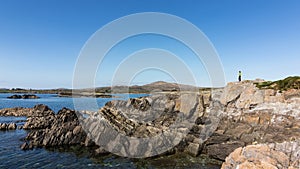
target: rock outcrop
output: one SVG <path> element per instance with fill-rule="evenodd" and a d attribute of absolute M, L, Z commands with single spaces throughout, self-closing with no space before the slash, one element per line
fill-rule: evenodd
<path fill-rule="evenodd" d="M 239 83 L 229 83 L 224 90 L 220 90 L 213 94 L 218 97 L 213 98 L 221 101 L 220 102 L 224 105 L 224 110 L 216 131 L 207 141 L 204 145 L 202 153 L 207 153 L 210 157 L 225 161 L 225 157 L 229 155 L 234 149 L 255 143 L 280 143 L 286 141 L 291 141 L 300 138 L 300 110 L 299 103 L 300 99 L 297 95 L 298 91 L 293 89 L 280 93 L 275 90 L 270 89 L 262 90 L 258 89 L 252 82 L 243 82 Z M 293 96 L 291 97 L 283 97 L 286 95 Z"/>
<path fill-rule="evenodd" d="M 26 138 L 26 142 L 21 147 L 25 149 L 35 147 L 79 144 L 87 146 L 94 146 L 97 142 L 96 152 L 103 153 L 105 149 L 117 154 L 137 157 L 154 155 L 159 152 L 155 147 L 159 145 L 175 145 L 170 149 L 166 153 L 186 152 L 194 156 L 205 154 L 212 158 L 224 161 L 229 154 L 235 151 L 242 158 L 228 157 L 225 166 L 235 166 L 241 164 L 252 166 L 241 152 L 252 152 L 261 149 L 274 156 L 269 156 L 274 162 L 259 164 L 253 163 L 253 165 L 283 166 L 283 168 L 293 166 L 298 167 L 298 162 L 294 163 L 295 159 L 299 159 L 298 155 L 291 158 L 290 150 L 279 149 L 280 145 L 295 147 L 294 141 L 300 138 L 300 104 L 299 90 L 291 89 L 284 91 L 279 91 L 272 89 L 258 89 L 251 80 L 238 83 L 230 83 L 223 89 L 216 89 L 211 92 L 207 91 L 195 94 L 174 92 L 166 94 L 154 94 L 148 97 L 113 101 L 109 102 L 97 112 L 90 112 L 87 116 L 83 116 L 78 112 L 64 108 L 55 115 L 53 111 L 46 107 L 40 105 L 30 109 L 6 109 L 0 110 L 0 115 L 25 115 L 29 117 L 23 128 L 31 130 Z M 145 142 L 149 138 L 154 138 L 163 134 L 167 138 L 154 142 Z M 178 136 L 171 138 L 173 129 Z M 281 154 L 285 161 L 279 161 L 278 157 Z M 259 144 L 258 147 L 248 146 L 253 144 Z M 261 152 L 261 156 L 268 155 Z M 143 148 L 139 153 L 138 148 Z M 126 146 L 133 149 L 125 149 Z"/>
<path fill-rule="evenodd" d="M 51 110 L 48 106 L 40 104 L 33 107 L 34 108 L 30 110 L 27 116 L 28 116 L 26 122 L 23 127 L 23 129 L 41 129 L 50 128 L 53 124 L 56 118 L 54 111 Z"/>
<path fill-rule="evenodd" d="M 28 118 L 26 123 L 24 126 L 25 129 L 39 129 L 30 131 L 26 137 L 26 142 L 20 147 L 23 149 L 29 149 L 35 147 L 42 147 L 59 146 L 66 145 L 79 144 L 84 143 L 86 139 L 86 135 L 79 123 L 79 121 L 75 111 L 65 108 L 61 109 L 55 116 L 47 107 L 43 107 L 45 113 L 46 112 L 44 116 L 40 116 L 40 113 L 36 112 L 37 116 L 33 116 L 30 118 Z"/>
<path fill-rule="evenodd" d="M 245 147 L 241 147 L 237 149 L 228 156 L 222 166 L 222 169 L 250 168 L 264 168 L 292 169 L 296 169 L 300 168 L 300 140 L 296 141 L 286 142 L 280 143 L 264 144 L 254 145 L 250 145 Z"/>
<path fill-rule="evenodd" d="M 173 133 L 172 128 L 179 128 L 183 131 L 186 131 L 185 134 L 189 135 L 189 140 L 185 140 L 180 144 L 185 146 L 179 146 L 174 149 L 176 151 L 186 151 L 195 156 L 199 154 L 201 143 L 193 140 L 197 140 L 195 136 L 188 134 L 189 128 L 192 128 L 195 124 L 196 118 L 203 115 L 203 103 L 195 96 L 194 98 L 199 100 L 186 102 L 183 100 L 192 99 L 188 93 L 181 96 L 175 93 L 164 95 L 157 94 L 147 97 L 131 99 L 127 101 L 118 100 L 109 102 L 97 112 L 84 119 L 84 125 L 89 137 L 93 138 L 97 144 L 105 147 L 105 149 L 113 151 L 117 154 L 121 152 L 119 155 L 137 157 L 156 155 L 158 149 L 156 149 L 157 143 L 164 142 L 165 146 L 169 145 L 173 147 L 177 145 L 184 138 L 174 139 L 174 136 L 169 136 L 168 133 Z M 190 123 L 187 121 L 182 125 L 175 119 L 180 116 L 181 117 L 189 117 L 194 120 Z M 141 148 L 139 149 L 134 149 L 122 152 L 122 149 L 127 149 L 129 144 L 135 144 L 130 146 L 132 146 Z M 156 137 L 156 145 L 148 139 Z M 161 149 L 165 148 L 162 144 Z M 110 144 L 111 141 L 115 144 Z M 164 133 L 163 137 L 160 136 Z"/>
<path fill-rule="evenodd" d="M 5 108 L 0 110 L 0 116 L 30 116 L 32 108 L 31 108 L 15 107 L 13 108 Z"/>
<path fill-rule="evenodd" d="M 15 130 L 17 127 L 18 126 L 14 123 L 0 123 L 0 130 Z"/>
<path fill-rule="evenodd" d="M 32 108 L 14 107 L 16 108 L 5 108 L 0 110 L 0 116 L 24 116 L 28 117 L 35 116 L 41 117 L 48 116 L 50 114 L 52 114 L 53 116 L 54 112 L 47 106 L 42 104 L 38 104 Z"/>
<path fill-rule="evenodd" d="M 32 94 L 26 94 L 22 95 L 13 95 L 6 98 L 13 99 L 38 99 L 40 98 L 36 95 Z"/>

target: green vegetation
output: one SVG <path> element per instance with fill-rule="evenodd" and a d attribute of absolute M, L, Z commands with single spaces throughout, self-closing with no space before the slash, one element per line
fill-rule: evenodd
<path fill-rule="evenodd" d="M 293 77 L 288 77 L 282 80 L 274 81 L 263 81 L 265 82 L 256 83 L 256 86 L 260 89 L 273 89 L 281 91 L 285 91 L 289 89 L 300 89 L 300 76 L 291 76 Z"/>

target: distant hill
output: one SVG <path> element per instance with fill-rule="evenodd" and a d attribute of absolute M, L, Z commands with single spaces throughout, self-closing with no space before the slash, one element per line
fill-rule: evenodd
<path fill-rule="evenodd" d="M 124 93 L 128 92 L 133 93 L 149 93 L 156 90 L 157 91 L 169 92 L 172 91 L 187 91 L 196 90 L 199 88 L 194 86 L 188 85 L 178 84 L 174 83 L 170 83 L 162 81 L 158 81 L 149 84 L 138 86 L 140 85 L 128 86 L 115 86 L 113 87 L 113 91 L 116 93 Z M 103 93 L 109 93 L 111 92 L 111 88 L 109 87 L 98 87 L 100 88 L 96 88 L 96 92 Z"/>
<path fill-rule="evenodd" d="M 95 92 L 99 94 L 108 93 L 108 94 L 112 92 L 117 93 L 149 93 L 155 91 L 169 92 L 172 91 L 194 91 L 199 89 L 204 90 L 208 90 L 211 88 L 202 88 L 194 86 L 167 82 L 162 81 L 159 81 L 144 85 L 125 86 L 103 87 L 96 87 Z M 291 76 L 293 77 L 288 77 L 284 79 L 276 81 L 267 81 L 259 82 L 255 83 L 258 88 L 263 89 L 274 89 L 282 91 L 290 89 L 300 89 L 300 76 Z M 2 88 L 4 89 L 0 89 L 0 93 L 50 93 L 57 94 L 62 93 L 68 95 L 72 94 L 72 89 L 61 88 L 55 89 L 38 90 L 36 89 L 18 89 L 20 88 L 12 89 L 6 89 Z M 94 89 L 76 89 L 75 92 L 90 92 L 94 91 Z"/>
<path fill-rule="evenodd" d="M 291 76 L 284 79 L 275 81 L 266 81 L 258 83 L 256 83 L 257 87 L 261 89 L 275 89 L 280 91 L 284 91 L 290 89 L 300 89 L 300 76 Z"/>

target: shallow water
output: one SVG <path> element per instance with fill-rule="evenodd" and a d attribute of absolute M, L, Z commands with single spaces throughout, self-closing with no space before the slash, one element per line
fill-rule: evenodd
<path fill-rule="evenodd" d="M 112 154 L 98 157 L 90 157 L 89 149 L 77 146 L 65 148 L 55 148 L 49 149 L 41 148 L 24 151 L 19 148 L 28 131 L 23 130 L 15 130 L 13 131 L 0 131 L 0 169 L 10 168 L 14 169 L 15 168 L 202 168 L 206 169 L 211 168 L 221 168 L 217 165 L 212 165 L 207 162 L 207 159 L 200 157 L 194 158 L 185 154 L 181 155 L 176 155 L 156 158 L 140 159 L 133 159 L 116 156 Z M 63 107 L 74 108 L 73 99 L 71 98 L 62 98 L 52 94 L 37 94 L 41 99 L 26 100 L 20 99 L 8 99 L 5 97 L 12 95 L 12 93 L 8 94 L 0 94 L 0 108 L 17 107 L 32 107 L 37 104 L 46 104 L 53 110 L 57 112 L 59 110 Z M 15 122 L 19 126 L 24 124 L 26 117 L 0 117 L 0 123 L 6 123 Z M 97 98 L 97 104 L 101 107 L 108 101 L 112 100 L 112 98 Z M 130 95 L 119 95 L 121 99 L 126 99 L 129 97 L 139 97 L 145 95 L 135 94 Z"/>

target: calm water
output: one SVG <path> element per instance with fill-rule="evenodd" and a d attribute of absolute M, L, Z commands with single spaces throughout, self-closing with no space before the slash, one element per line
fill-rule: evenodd
<path fill-rule="evenodd" d="M 74 109 L 74 107 L 73 98 L 63 97 L 59 97 L 55 94 L 35 94 L 41 98 L 39 99 L 7 99 L 7 97 L 12 95 L 15 93 L 0 93 L 0 109 L 4 108 L 19 107 L 32 107 L 37 104 L 45 104 L 49 106 L 50 108 L 56 112 L 62 108 L 65 107 L 69 108 Z M 95 98 L 97 99 L 91 98 L 75 98 L 75 99 L 80 105 L 79 110 L 95 110 L 89 103 L 95 100 L 98 106 L 97 108 L 104 106 L 105 103 L 112 100 L 113 99 L 117 99 L 124 100 L 129 98 L 133 98 L 145 96 L 148 94 L 116 94 L 114 95 L 118 98 Z"/>
<path fill-rule="evenodd" d="M 90 157 L 87 149 L 78 147 L 62 148 L 48 150 L 43 148 L 25 151 L 20 150 L 20 146 L 23 142 L 23 138 L 27 135 L 27 131 L 23 130 L 17 130 L 13 131 L 0 131 L 0 169 L 10 168 L 14 169 L 15 168 L 220 168 L 219 166 L 207 164 L 207 161 L 203 158 L 198 157 L 194 158 L 187 155 L 178 155 L 158 158 L 144 159 L 132 159 L 120 157 L 113 155 L 108 155 L 100 157 Z M 38 94 L 40 99 L 25 100 L 21 99 L 8 99 L 5 97 L 12 95 L 11 93 L 9 94 L 0 94 L 0 109 L 11 107 L 32 107 L 37 104 L 46 104 L 53 110 L 56 112 L 63 107 L 74 108 L 73 99 L 71 98 L 61 98 L 51 94 Z M 7 122 L 5 123 L 16 122 L 18 126 L 23 125 L 26 119 L 25 117 L 0 117 L 0 123 Z M 103 106 L 106 102 L 111 100 L 111 98 L 97 98 L 96 100 L 99 107 Z M 126 99 L 129 97 L 136 97 L 145 96 L 142 94 L 133 94 L 129 95 L 119 95 L 119 99 Z M 83 99 L 87 103 L 89 99 Z M 86 107 L 89 111 L 88 103 Z"/>

